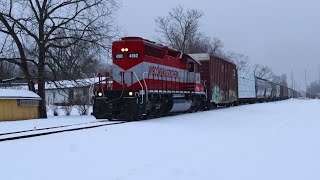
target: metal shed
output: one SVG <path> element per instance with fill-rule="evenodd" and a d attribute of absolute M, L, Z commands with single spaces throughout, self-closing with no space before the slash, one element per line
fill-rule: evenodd
<path fill-rule="evenodd" d="M 39 102 L 41 99 L 37 94 L 31 91 L 26 90 L 4 89 L 0 89 L 0 121 L 8 121 L 23 120 L 39 118 L 38 108 L 39 104 Z"/>

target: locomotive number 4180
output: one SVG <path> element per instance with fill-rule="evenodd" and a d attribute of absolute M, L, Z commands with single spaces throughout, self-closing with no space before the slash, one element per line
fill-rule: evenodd
<path fill-rule="evenodd" d="M 129 53 L 128 56 L 128 58 L 134 59 L 139 58 L 139 54 L 137 53 Z"/>

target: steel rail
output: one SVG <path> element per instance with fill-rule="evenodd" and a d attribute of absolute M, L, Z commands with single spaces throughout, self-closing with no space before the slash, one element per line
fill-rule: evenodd
<path fill-rule="evenodd" d="M 76 131 L 95 128 L 106 126 L 109 126 L 114 125 L 128 123 L 125 121 L 120 121 L 122 122 L 110 123 L 102 124 L 98 125 L 88 126 L 75 128 L 59 130 L 55 131 L 43 132 L 42 133 L 30 134 L 18 136 L 3 138 L 0 139 L 0 142 L 16 140 L 29 138 L 43 136 L 54 134 L 56 134 L 66 132 Z"/>

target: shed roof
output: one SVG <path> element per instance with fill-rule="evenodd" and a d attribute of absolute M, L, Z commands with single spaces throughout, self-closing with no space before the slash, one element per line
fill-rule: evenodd
<path fill-rule="evenodd" d="M 33 92 L 28 90 L 24 90 L 8 89 L 0 89 L 0 99 L 35 99 L 39 100 L 41 99 L 40 96 Z"/>

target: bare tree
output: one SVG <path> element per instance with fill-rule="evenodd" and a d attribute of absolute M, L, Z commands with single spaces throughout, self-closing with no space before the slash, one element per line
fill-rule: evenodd
<path fill-rule="evenodd" d="M 254 67 L 254 75 L 257 77 L 268 80 L 271 80 L 273 76 L 273 73 L 271 68 L 267 66 L 261 66 L 256 64 Z"/>
<path fill-rule="evenodd" d="M 277 75 L 273 75 L 272 78 L 272 82 L 278 84 L 282 83 L 281 82 L 281 77 Z"/>
<path fill-rule="evenodd" d="M 229 52 L 225 55 L 226 57 L 224 58 L 231 62 L 235 63 L 237 66 L 237 68 L 238 70 L 249 69 L 249 59 L 248 61 L 249 57 L 248 56 L 238 53 L 233 52 Z"/>
<path fill-rule="evenodd" d="M 214 39 L 209 39 L 208 42 L 209 47 L 208 49 L 208 53 L 212 55 L 216 55 L 220 53 L 222 50 L 222 49 L 224 46 L 223 42 L 218 38 L 212 38 Z"/>
<path fill-rule="evenodd" d="M 280 77 L 280 85 L 288 87 L 286 86 L 288 86 L 287 79 L 287 75 L 286 74 L 282 74 Z"/>
<path fill-rule="evenodd" d="M 99 56 L 100 53 L 98 48 L 89 43 L 84 41 L 80 41 L 73 46 L 64 49 L 58 48 L 53 48 L 49 51 L 49 55 L 50 59 L 48 63 L 50 75 L 49 76 L 51 81 L 64 80 L 76 80 L 78 79 L 92 77 L 93 73 L 96 73 L 102 70 L 102 64 L 101 60 Z M 62 44 L 64 43 L 59 43 Z"/>
<path fill-rule="evenodd" d="M 1 68 L 0 75 L 0 82 L 2 82 L 8 79 L 11 79 L 17 76 L 16 70 L 17 72 L 17 66 L 13 64 L 3 61 L 0 61 L 0 70 Z"/>
<path fill-rule="evenodd" d="M 111 45 L 110 41 L 115 37 L 118 31 L 113 26 L 112 18 L 119 4 L 114 0 L 2 0 L 0 3 L 0 33 L 8 38 L 4 42 L 7 47 L 14 47 L 14 56 L 2 56 L 0 60 L 16 64 L 20 67 L 24 74 L 23 78 L 27 79 L 30 90 L 35 91 L 35 89 L 30 64 L 37 68 L 35 73 L 38 84 L 38 93 L 42 99 L 39 108 L 40 118 L 47 118 L 45 102 L 45 81 L 47 80 L 46 69 L 50 69 L 49 59 L 50 55 L 50 50 L 54 48 L 67 48 L 72 46 L 81 41 L 89 42 L 98 45 L 108 51 Z M 28 57 L 28 51 L 32 51 L 30 47 L 36 52 L 36 58 Z M 63 44 L 56 43 L 63 39 L 67 40 L 67 43 Z"/>
<path fill-rule="evenodd" d="M 309 95 L 307 96 L 314 97 L 320 97 L 320 82 L 318 81 L 313 81 L 313 83 L 312 81 L 308 87 L 307 86 L 307 91 L 305 92 Z"/>
<path fill-rule="evenodd" d="M 224 46 L 222 41 L 220 39 L 216 38 L 211 38 L 206 36 L 201 33 L 200 33 L 196 36 L 195 36 L 191 47 L 189 49 L 189 53 L 208 53 L 212 55 L 218 55 L 222 50 L 223 46 Z"/>
<path fill-rule="evenodd" d="M 218 50 L 215 55 L 218 57 L 219 57 L 235 64 L 236 64 L 237 68 L 237 70 L 244 70 L 249 71 L 249 57 L 243 54 L 238 53 L 230 51 L 228 51 L 226 52 L 219 49 Z"/>
<path fill-rule="evenodd" d="M 172 48 L 182 51 L 184 53 L 189 53 L 192 46 L 194 45 L 195 41 L 199 36 L 199 21 L 202 16 L 203 18 L 203 14 L 201 11 L 194 9 L 189 9 L 185 10 L 183 6 L 179 5 L 171 10 L 168 16 L 164 17 L 159 17 L 155 20 L 157 27 L 156 32 L 160 33 L 161 37 L 159 40 L 160 42 L 169 46 Z"/>
<path fill-rule="evenodd" d="M 283 74 L 279 76 L 277 75 L 273 75 L 272 78 L 272 82 L 273 82 L 280 85 L 285 86 L 287 86 L 287 75 L 285 74 Z"/>

